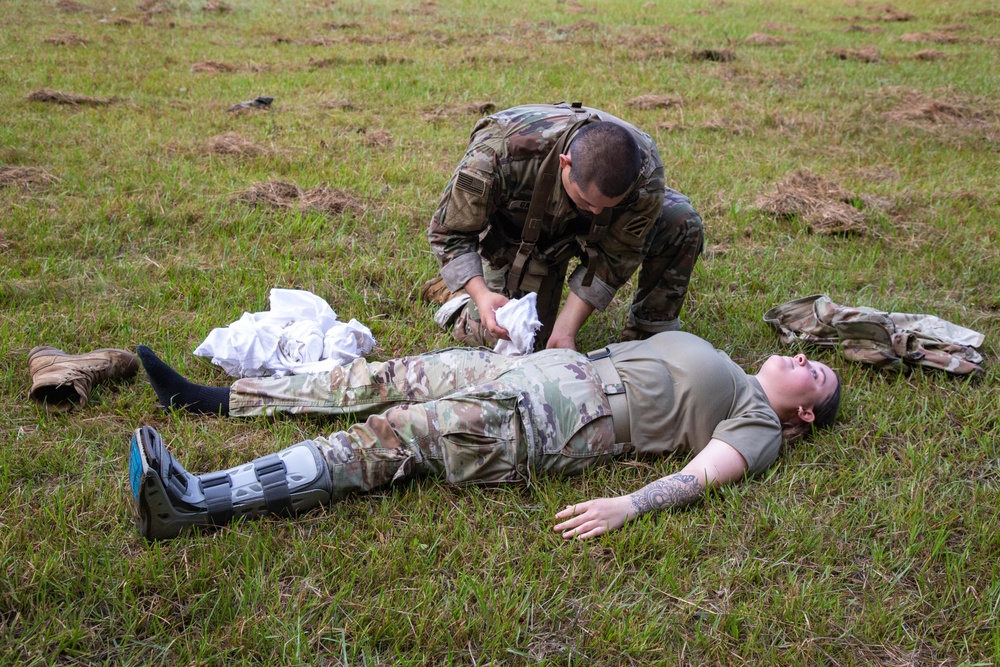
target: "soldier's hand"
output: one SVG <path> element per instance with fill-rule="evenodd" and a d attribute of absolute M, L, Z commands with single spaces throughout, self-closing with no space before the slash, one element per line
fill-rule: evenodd
<path fill-rule="evenodd" d="M 558 336 L 554 333 L 550 337 L 545 348 L 550 349 L 558 348 L 565 349 L 576 350 L 575 337 L 571 336 Z"/>
<path fill-rule="evenodd" d="M 587 539 L 618 529 L 637 514 L 627 495 L 614 498 L 601 498 L 569 506 L 555 515 L 556 519 L 568 519 L 552 527 L 554 531 L 561 532 L 564 539 Z"/>
<path fill-rule="evenodd" d="M 510 300 L 505 296 L 495 292 L 488 292 L 475 301 L 479 309 L 481 322 L 486 329 L 497 339 L 510 340 L 509 333 L 506 329 L 497 324 L 496 319 L 495 311 L 507 303 Z"/>

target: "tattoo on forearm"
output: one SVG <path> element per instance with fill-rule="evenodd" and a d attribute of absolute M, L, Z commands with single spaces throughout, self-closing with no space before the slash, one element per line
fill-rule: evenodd
<path fill-rule="evenodd" d="M 677 473 L 666 478 L 658 480 L 629 495 L 633 507 L 639 515 L 655 510 L 685 506 L 700 498 L 704 492 L 704 487 L 695 475 L 684 475 Z"/>

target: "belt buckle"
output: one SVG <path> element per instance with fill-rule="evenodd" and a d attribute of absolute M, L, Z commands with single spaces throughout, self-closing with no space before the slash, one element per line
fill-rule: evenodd
<path fill-rule="evenodd" d="M 585 355 L 589 360 L 594 361 L 611 357 L 611 352 L 608 346 L 603 349 L 604 350 L 590 352 Z"/>

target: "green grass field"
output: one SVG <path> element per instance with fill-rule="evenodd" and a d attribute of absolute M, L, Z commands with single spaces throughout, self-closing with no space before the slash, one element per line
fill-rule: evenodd
<path fill-rule="evenodd" d="M 227 0 L 230 7 L 206 0 L 0 0 L 0 643 L 0 665 L 151 664 L 384 665 L 656 664 L 989 665 L 1000 663 L 1000 381 L 995 364 L 1000 328 L 1000 9 L 990 0 L 903 0 L 891 6 L 827 0 L 601 1 Z M 819 353 L 846 381 L 841 423 L 834 430 L 788 449 L 765 477 L 722 491 L 686 511 L 648 517 L 595 541 L 566 543 L 550 531 L 553 513 L 568 503 L 634 490 L 678 467 L 678 460 L 628 462 L 572 480 L 539 479 L 532 488 L 456 489 L 429 480 L 345 502 L 301 518 L 244 523 L 214 533 L 148 546 L 131 523 L 127 443 L 137 425 L 155 425 L 189 470 L 226 468 L 350 421 L 314 419 L 222 420 L 161 412 L 144 379 L 99 388 L 82 411 L 50 416 L 28 401 L 27 350 L 43 343 L 71 352 L 146 344 L 198 382 L 222 384 L 229 378 L 191 352 L 213 328 L 266 308 L 270 287 L 304 287 L 373 329 L 377 359 L 450 345 L 417 290 L 437 270 L 423 234 L 482 108 L 581 100 L 652 133 L 665 160 L 668 184 L 690 196 L 705 219 L 707 240 L 683 315 L 686 327 L 751 367 L 781 348 L 760 315 L 779 302 L 822 291 L 841 304 L 934 314 L 985 334 L 986 376 L 978 383 L 929 372 L 898 375 Z M 852 218 L 774 217 L 764 204 L 802 171 L 843 189 Z M 582 330 L 581 348 L 595 348 L 617 339 L 631 295 L 628 289 Z M 279 180 L 316 195 L 317 205 L 268 206 L 259 188 Z M 228 106 L 261 95 L 275 98 L 270 110 L 228 114 Z"/>

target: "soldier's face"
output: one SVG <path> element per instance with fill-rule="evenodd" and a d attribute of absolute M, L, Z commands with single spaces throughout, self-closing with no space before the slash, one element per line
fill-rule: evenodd
<path fill-rule="evenodd" d="M 592 183 L 583 188 L 570 178 L 571 164 L 563 164 L 561 171 L 562 184 L 566 193 L 579 210 L 589 212 L 596 215 L 606 208 L 614 207 L 624 199 L 625 195 L 614 198 L 608 198 L 601 193 L 597 186 Z"/>
<path fill-rule="evenodd" d="M 794 399 L 801 406 L 811 411 L 814 406 L 820 403 L 833 392 L 837 384 L 836 374 L 823 363 L 809 360 L 804 354 L 793 356 L 771 356 L 761 368 L 761 373 L 765 373 L 778 380 L 785 395 Z"/>

